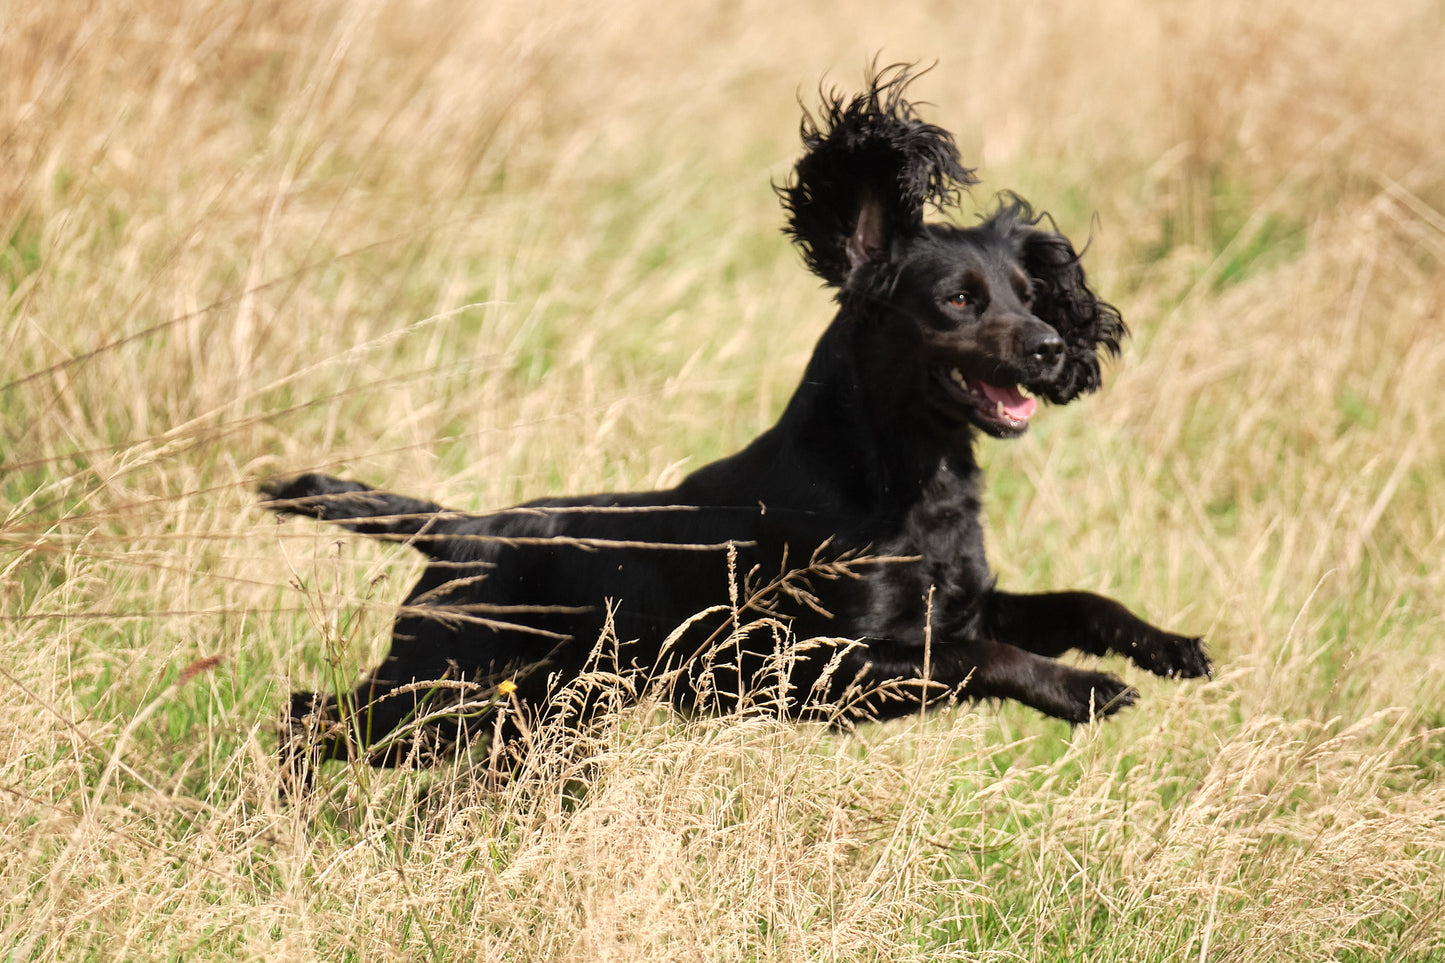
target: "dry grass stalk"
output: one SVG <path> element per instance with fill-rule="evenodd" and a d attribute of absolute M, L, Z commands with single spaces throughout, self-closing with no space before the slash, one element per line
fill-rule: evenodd
<path fill-rule="evenodd" d="M 141 6 L 8 4 L 0 37 L 0 416 L 3 420 L 0 606 L 10 655 L 0 673 L 0 942 L 14 959 L 1003 960 L 1427 960 L 1445 955 L 1445 780 L 1442 776 L 1445 414 L 1445 147 L 1445 23 L 1430 5 L 1152 4 L 1116 0 L 1073 11 L 1034 0 L 993 11 L 861 4 L 615 4 L 177 0 Z M 589 733 L 539 732 L 536 766 L 501 787 L 478 777 L 473 757 L 430 772 L 330 769 L 316 801 L 287 809 L 275 803 L 273 712 L 291 687 L 344 687 L 384 640 L 387 616 L 417 564 L 405 553 L 272 522 L 251 506 L 253 481 L 278 470 L 335 469 L 481 510 L 551 491 L 661 484 L 750 438 L 780 407 L 830 309 L 785 246 L 767 179 L 783 175 L 796 149 L 793 92 L 823 75 L 847 85 L 879 45 L 890 58 L 940 61 L 919 87 L 993 188 L 1017 187 L 1079 236 L 1098 218 L 1089 267 L 1136 333 L 1100 397 L 1044 416 L 1023 442 L 989 446 L 991 543 L 1004 583 L 1106 589 L 1160 621 L 1204 628 L 1224 671 L 1209 685 L 1144 687 L 1144 706 L 1102 728 L 1070 731 L 1017 708 L 975 707 L 850 735 L 753 719 L 678 720 L 644 703 Z"/>

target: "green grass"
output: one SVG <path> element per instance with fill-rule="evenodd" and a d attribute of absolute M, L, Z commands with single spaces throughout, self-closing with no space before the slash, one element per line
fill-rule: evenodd
<path fill-rule="evenodd" d="M 0 679 L 0 959 L 660 960 L 1420 961 L 1445 959 L 1445 575 L 1445 419 L 1436 400 L 1445 377 L 1445 123 L 1437 106 L 1445 23 L 1432 8 L 1109 4 L 998 8 L 614 4 L 250 4 L 210 0 L 126 10 L 17 9 L 0 38 L 0 495 L 0 611 L 8 651 Z M 258 479 L 316 467 L 476 510 L 552 493 L 661 485 L 745 443 L 777 416 L 833 306 L 783 239 L 773 192 L 797 152 L 795 91 L 854 83 L 877 48 L 886 59 L 939 60 L 916 90 L 984 176 L 959 218 L 1013 187 L 1088 246 L 1089 277 L 1135 332 L 1099 395 L 1043 414 L 1025 440 L 984 444 L 990 557 L 1005 587 L 1106 590 L 1158 623 L 1206 634 L 1220 671 L 1211 682 L 1169 683 L 1111 663 L 1143 691 L 1139 707 L 1077 731 L 1017 705 L 979 705 L 848 734 L 747 718 L 681 719 L 648 705 L 625 710 L 589 736 L 542 732 L 538 771 L 501 787 L 479 775 L 484 747 L 434 770 L 394 772 L 330 765 L 313 800 L 281 806 L 274 762 L 276 712 L 291 689 L 343 689 L 385 649 L 390 614 L 420 567 L 412 556 L 256 510 Z"/>

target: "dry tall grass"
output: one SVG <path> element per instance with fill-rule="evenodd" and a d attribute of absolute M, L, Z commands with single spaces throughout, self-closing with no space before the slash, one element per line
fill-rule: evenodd
<path fill-rule="evenodd" d="M 0 944 L 9 959 L 1023 960 L 1420 960 L 1445 958 L 1445 758 L 1444 600 L 1445 336 L 1445 12 L 1423 0 L 1369 10 L 1334 2 L 1017 4 L 987 12 L 949 4 L 580 2 L 160 0 L 147 4 L 0 4 L 0 384 L 4 659 L 0 680 Z M 750 438 L 778 410 L 831 311 L 782 238 L 768 179 L 784 177 L 796 149 L 796 103 L 823 75 L 849 86 L 878 47 L 887 58 L 940 61 L 918 87 L 992 189 L 1015 187 L 1091 242 L 1089 268 L 1136 332 L 1102 395 L 1045 415 L 1025 441 L 989 445 L 991 545 L 1005 585 L 1104 588 L 1164 624 L 1206 631 L 1221 669 L 1213 683 L 1176 685 L 1140 678 L 1143 705 L 1101 727 L 1073 731 L 1017 707 L 978 707 L 847 736 L 744 719 L 685 721 L 640 708 L 613 719 L 584 767 L 573 753 L 502 789 L 476 783 L 464 764 L 432 773 L 328 771 L 320 798 L 292 809 L 276 804 L 271 721 L 286 690 L 343 684 L 385 644 L 387 612 L 415 574 L 410 557 L 256 511 L 250 486 L 268 473 L 322 467 L 477 509 L 549 492 L 661 484 Z"/>

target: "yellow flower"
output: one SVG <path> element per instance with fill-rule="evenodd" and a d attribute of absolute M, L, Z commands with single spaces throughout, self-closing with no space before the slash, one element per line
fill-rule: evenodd
<path fill-rule="evenodd" d="M 516 691 L 517 687 L 514 681 L 508 680 L 500 682 L 497 688 L 497 693 L 504 696 Z"/>

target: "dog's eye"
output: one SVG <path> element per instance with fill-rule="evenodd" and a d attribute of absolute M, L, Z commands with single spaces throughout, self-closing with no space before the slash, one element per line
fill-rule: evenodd
<path fill-rule="evenodd" d="M 976 303 L 973 296 L 966 292 L 959 292 L 954 294 L 947 299 L 949 304 L 955 308 L 964 308 L 972 306 Z"/>

